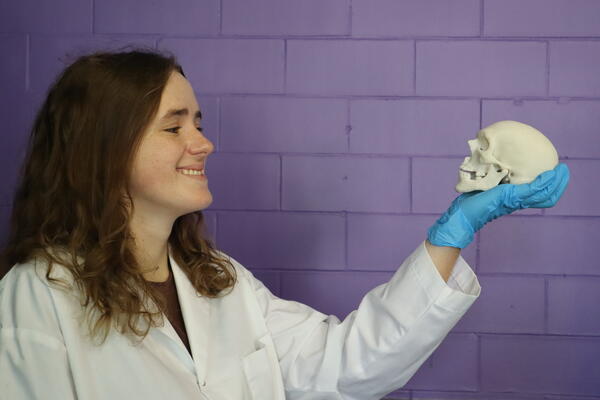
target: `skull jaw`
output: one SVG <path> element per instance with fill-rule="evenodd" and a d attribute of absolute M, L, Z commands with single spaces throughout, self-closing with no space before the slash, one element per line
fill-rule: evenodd
<path fill-rule="evenodd" d="M 500 171 L 497 170 L 496 166 L 490 164 L 487 171 L 487 174 L 481 178 L 471 179 L 470 174 L 460 171 L 458 173 L 459 177 L 459 181 L 455 187 L 455 190 L 460 193 L 464 193 L 474 191 L 476 190 L 483 191 L 490 189 L 498 185 L 508 175 L 509 171 L 500 169 Z"/>

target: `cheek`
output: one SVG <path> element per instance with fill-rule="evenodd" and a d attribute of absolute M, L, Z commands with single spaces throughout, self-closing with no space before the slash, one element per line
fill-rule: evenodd
<path fill-rule="evenodd" d="M 163 187 L 173 181 L 176 171 L 172 161 L 159 154 L 149 155 L 140 160 L 132 174 L 132 186 L 140 190 L 144 190 L 153 189 L 159 187 Z"/>

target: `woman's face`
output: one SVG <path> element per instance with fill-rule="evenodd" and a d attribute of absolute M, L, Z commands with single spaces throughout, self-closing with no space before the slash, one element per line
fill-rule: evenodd
<path fill-rule="evenodd" d="M 144 134 L 140 146 L 133 162 L 133 169 L 130 178 L 130 190 L 135 206 L 135 214 L 141 214 L 146 218 L 167 217 L 173 220 L 179 216 L 208 207 L 212 202 L 212 196 L 208 187 L 208 177 L 201 175 L 191 175 L 182 168 L 204 170 L 207 156 L 214 151 L 214 145 L 201 133 L 201 119 L 199 107 L 195 97 L 193 89 L 187 79 L 177 72 L 173 71 L 163 92 L 157 114 Z M 172 110 L 179 110 L 175 115 Z"/>

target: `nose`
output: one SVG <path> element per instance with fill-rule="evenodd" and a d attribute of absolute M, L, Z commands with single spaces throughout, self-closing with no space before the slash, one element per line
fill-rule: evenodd
<path fill-rule="evenodd" d="M 214 150 L 214 146 L 212 142 L 206 137 L 202 134 L 196 133 L 188 143 L 188 151 L 191 155 L 202 153 L 211 154 Z"/>

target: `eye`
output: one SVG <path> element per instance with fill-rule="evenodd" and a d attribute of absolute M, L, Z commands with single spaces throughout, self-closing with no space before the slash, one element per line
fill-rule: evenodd
<path fill-rule="evenodd" d="M 173 133 L 179 133 L 176 131 L 180 129 L 180 127 L 172 127 L 174 128 L 169 128 L 164 130 Z M 199 127 L 196 127 L 197 130 L 203 133 L 203 128 Z"/>

